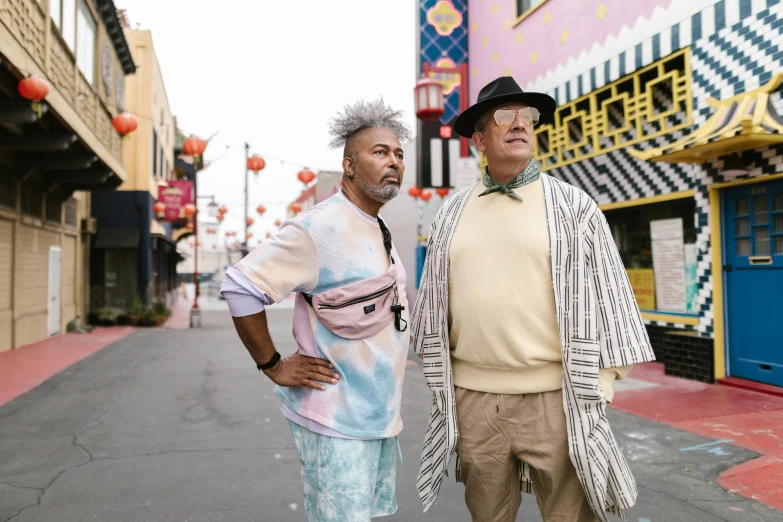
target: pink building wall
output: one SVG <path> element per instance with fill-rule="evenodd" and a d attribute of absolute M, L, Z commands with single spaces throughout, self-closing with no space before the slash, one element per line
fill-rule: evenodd
<path fill-rule="evenodd" d="M 582 51 L 602 43 L 611 35 L 618 35 L 624 26 L 632 29 L 640 18 L 649 18 L 656 7 L 668 8 L 673 0 L 547 0 L 534 12 L 514 26 L 515 13 L 514 0 L 468 0 L 470 85 L 470 101 L 474 103 L 481 88 L 499 76 L 512 75 L 523 88 L 552 71 L 559 65 L 565 65 L 569 58 L 577 58 Z M 616 49 L 618 54 L 626 49 Z M 574 76 L 582 71 L 574 70 Z"/>

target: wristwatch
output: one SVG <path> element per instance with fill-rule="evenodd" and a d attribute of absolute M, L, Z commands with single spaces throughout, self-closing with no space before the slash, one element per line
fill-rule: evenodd
<path fill-rule="evenodd" d="M 260 371 L 268 370 L 275 366 L 281 358 L 280 353 L 276 351 L 272 357 L 267 363 L 263 364 L 257 364 L 257 369 Z"/>

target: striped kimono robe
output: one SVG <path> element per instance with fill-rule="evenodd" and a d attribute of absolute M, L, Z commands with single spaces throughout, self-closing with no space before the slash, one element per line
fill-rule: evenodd
<path fill-rule="evenodd" d="M 563 404 L 567 420 L 570 458 L 577 472 L 589 503 L 599 519 L 605 522 L 608 511 L 624 518 L 624 511 L 635 503 L 637 492 L 635 481 L 611 431 L 606 414 L 606 401 L 598 382 L 598 370 L 654 360 L 654 354 L 628 279 L 605 218 L 593 199 L 579 189 L 542 173 L 550 244 L 552 277 L 563 362 Z M 456 448 L 458 433 L 449 347 L 448 314 L 448 279 L 450 243 L 472 188 L 460 192 L 445 202 L 432 224 L 420 290 L 412 314 L 411 347 L 421 358 L 426 381 L 434 397 L 416 483 L 425 513 L 436 499 L 443 475 Z M 522 491 L 533 493 L 528 466 L 522 462 L 520 478 Z M 455 455 L 458 481 L 460 463 Z"/>

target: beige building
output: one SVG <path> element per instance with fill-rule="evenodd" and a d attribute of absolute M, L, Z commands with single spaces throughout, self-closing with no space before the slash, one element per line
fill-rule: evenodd
<path fill-rule="evenodd" d="M 159 192 L 173 178 L 174 164 L 175 120 L 171 112 L 162 74 L 156 55 L 151 30 L 129 30 L 126 11 L 120 11 L 119 15 L 124 34 L 138 68 L 137 73 L 125 79 L 125 110 L 137 116 L 138 125 L 136 131 L 126 136 L 123 151 L 127 175 L 118 191 L 93 195 L 92 215 L 98 222 L 97 238 L 93 245 L 90 285 L 95 305 L 101 309 L 113 309 L 122 321 L 137 298 L 147 305 L 157 301 L 171 306 L 176 298 L 176 265 L 179 259 L 172 237 L 172 224 L 164 220 L 153 211 Z"/>
<path fill-rule="evenodd" d="M 123 102 L 124 77 L 136 70 L 111 0 L 18 0 L 5 3 L 0 12 L 0 124 L 2 136 L 0 140 L 0 351 L 13 349 L 64 331 L 70 321 L 84 319 L 90 307 L 87 286 L 90 238 L 95 226 L 90 216 L 91 190 L 113 190 L 127 178 L 122 155 L 122 139 L 110 123 Z M 17 93 L 17 82 L 31 75 L 48 80 L 50 89 L 39 112 Z"/>
<path fill-rule="evenodd" d="M 139 70 L 132 76 L 127 77 L 125 81 L 125 109 L 134 114 L 147 115 L 149 119 L 139 117 L 137 130 L 126 138 L 123 158 L 128 175 L 120 190 L 149 191 L 156 200 L 158 195 L 158 183 L 173 179 L 175 133 L 176 121 L 171 111 L 161 71 L 154 47 L 151 30 L 134 30 L 125 28 L 125 36 Z"/>

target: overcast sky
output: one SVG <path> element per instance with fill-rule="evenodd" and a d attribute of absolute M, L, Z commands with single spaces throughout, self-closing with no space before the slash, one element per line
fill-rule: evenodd
<path fill-rule="evenodd" d="M 285 207 L 302 191 L 296 175 L 303 164 L 314 170 L 340 170 L 341 152 L 329 149 L 328 119 L 345 105 L 362 98 L 368 100 L 382 96 L 392 107 L 404 110 L 406 122 L 414 127 L 413 90 L 416 79 L 416 2 L 412 0 L 377 1 L 359 0 L 318 1 L 226 0 L 219 2 L 203 0 L 116 0 L 117 7 L 126 9 L 132 26 L 151 31 L 171 107 L 181 129 L 205 138 L 219 131 L 204 155 L 212 164 L 199 175 L 199 194 L 214 194 L 218 202 L 230 208 L 222 229 L 243 231 L 244 141 L 267 161 L 267 166 L 250 185 L 250 208 L 263 203 L 269 211 L 252 227 L 256 239 L 274 228 L 273 220 L 283 217 Z M 277 158 L 296 163 L 282 165 Z"/>

